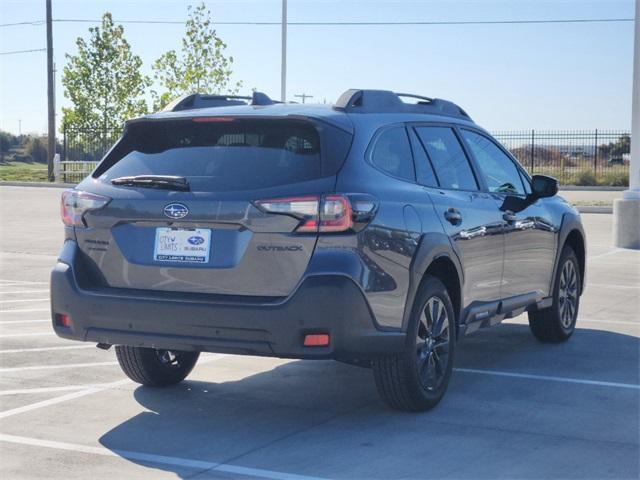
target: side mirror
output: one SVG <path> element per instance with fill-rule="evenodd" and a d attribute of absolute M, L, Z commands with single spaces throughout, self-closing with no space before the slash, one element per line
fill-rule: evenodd
<path fill-rule="evenodd" d="M 533 175 L 531 184 L 532 190 L 532 196 L 538 198 L 542 198 L 551 197 L 557 194 L 559 189 L 559 184 L 558 180 L 552 177 L 543 175 Z"/>

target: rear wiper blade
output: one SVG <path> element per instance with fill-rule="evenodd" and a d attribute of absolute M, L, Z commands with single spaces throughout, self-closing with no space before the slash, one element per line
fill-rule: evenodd
<path fill-rule="evenodd" d="M 154 188 L 184 191 L 189 191 L 190 187 L 186 178 L 179 176 L 147 175 L 139 175 L 137 176 L 127 176 L 115 178 L 111 180 L 112 185 L 131 186 L 136 186 L 150 188 Z"/>

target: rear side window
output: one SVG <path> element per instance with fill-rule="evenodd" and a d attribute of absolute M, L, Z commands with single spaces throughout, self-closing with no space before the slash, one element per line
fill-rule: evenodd
<path fill-rule="evenodd" d="M 213 191 L 250 190 L 306 181 L 325 176 L 335 174 L 348 152 L 352 135 L 327 125 L 319 129 L 308 121 L 225 118 L 217 121 L 198 122 L 191 120 L 149 122 L 131 125 L 119 143 L 99 167 L 94 175 L 106 181 L 123 176 L 150 175 L 174 175 L 186 177 L 193 190 Z M 326 149 L 328 160 L 323 163 L 323 153 Z"/>
<path fill-rule="evenodd" d="M 414 159 L 418 183 L 422 185 L 433 187 L 437 187 L 438 183 L 433 167 L 421 143 L 412 128 L 408 128 L 409 133 L 414 154 Z"/>
<path fill-rule="evenodd" d="M 442 188 L 461 190 L 478 190 L 478 185 L 468 160 L 455 134 L 451 128 L 443 127 L 416 127 L 416 131 L 422 144 L 426 151 Z"/>
<path fill-rule="evenodd" d="M 403 126 L 387 129 L 378 136 L 371 155 L 371 161 L 377 167 L 393 176 L 412 181 L 415 181 L 415 176 L 412 153 L 406 130 Z"/>

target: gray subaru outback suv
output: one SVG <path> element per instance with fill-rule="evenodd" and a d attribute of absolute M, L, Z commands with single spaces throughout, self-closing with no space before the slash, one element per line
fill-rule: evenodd
<path fill-rule="evenodd" d="M 87 179 L 61 197 L 66 240 L 51 276 L 52 327 L 60 337 L 95 343 L 106 349 L 115 344 L 118 361 L 129 378 L 148 386 L 166 386 L 183 380 L 195 365 L 201 351 L 305 359 L 333 359 L 372 368 L 380 396 L 394 408 L 416 411 L 434 407 L 446 391 L 458 342 L 463 335 L 527 311 L 533 335 L 543 342 L 563 342 L 573 333 L 585 276 L 585 237 L 578 212 L 557 195 L 558 183 L 550 177 L 530 176 L 512 156 L 458 106 L 445 100 L 374 90 L 349 90 L 332 106 L 280 104 L 257 92 L 251 98 L 191 95 L 174 102 L 166 111 L 128 121 L 122 136 Z"/>

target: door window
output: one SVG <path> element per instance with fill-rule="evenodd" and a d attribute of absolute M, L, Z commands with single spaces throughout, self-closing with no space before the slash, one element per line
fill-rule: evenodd
<path fill-rule="evenodd" d="M 495 143 L 485 136 L 469 130 L 462 130 L 462 136 L 475 158 L 488 187 L 489 191 L 499 193 L 510 193 L 514 194 L 525 195 L 525 191 L 519 170 L 513 160 L 506 155 Z"/>
<path fill-rule="evenodd" d="M 477 183 L 469 162 L 453 130 L 447 127 L 416 127 L 416 132 L 431 161 L 441 188 L 460 190 L 477 190 Z"/>

